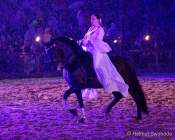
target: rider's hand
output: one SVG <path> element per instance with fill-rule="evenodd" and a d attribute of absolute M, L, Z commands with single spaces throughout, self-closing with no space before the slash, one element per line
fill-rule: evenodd
<path fill-rule="evenodd" d="M 77 42 L 80 46 L 82 43 L 82 39 L 80 40 L 78 40 Z"/>
<path fill-rule="evenodd" d="M 83 39 L 82 42 L 83 45 L 86 46 L 89 40 L 85 39 Z"/>

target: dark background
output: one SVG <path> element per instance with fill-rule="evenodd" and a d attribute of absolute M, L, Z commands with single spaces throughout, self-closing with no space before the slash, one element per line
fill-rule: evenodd
<path fill-rule="evenodd" d="M 84 33 L 85 33 L 90 25 L 90 15 L 95 12 L 101 16 L 104 29 L 106 33 L 104 38 L 111 46 L 114 50 L 109 55 L 121 55 L 127 58 L 133 67 L 137 70 L 138 74 L 153 73 L 174 73 L 175 71 L 175 0 L 6 0 L 4 1 L 0 1 L 0 79 L 5 78 L 37 77 L 54 76 L 58 74 L 53 68 L 50 61 L 49 56 L 45 53 L 44 48 L 41 44 L 36 42 L 35 39 L 38 36 L 49 36 L 54 37 L 62 35 L 65 36 L 69 36 L 77 40 L 82 38 Z M 151 38 L 146 40 L 146 36 Z M 116 39 L 116 43 L 112 42 Z"/>

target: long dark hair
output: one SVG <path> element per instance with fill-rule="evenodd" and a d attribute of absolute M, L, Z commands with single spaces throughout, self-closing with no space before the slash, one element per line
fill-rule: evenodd
<path fill-rule="evenodd" d="M 92 15 L 91 13 L 91 17 L 93 15 L 94 16 L 98 19 L 100 20 L 101 18 L 99 14 L 93 13 Z"/>
<path fill-rule="evenodd" d="M 99 14 L 95 13 L 93 13 L 93 14 L 90 15 L 93 16 L 91 15 L 95 16 L 99 21 L 101 26 L 102 24 L 101 16 Z"/>

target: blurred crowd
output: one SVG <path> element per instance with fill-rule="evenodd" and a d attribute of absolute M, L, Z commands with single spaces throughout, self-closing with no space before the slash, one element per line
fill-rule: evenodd
<path fill-rule="evenodd" d="M 102 18 L 102 23 L 106 33 L 105 40 L 112 46 L 114 55 L 120 52 L 120 54 L 127 55 L 126 52 L 134 50 L 138 50 L 147 54 L 153 51 L 148 50 L 154 48 L 165 49 L 169 56 L 174 48 L 175 24 L 175 0 L 161 0 L 157 1 L 151 0 L 97 0 L 7 0 L 3 1 L 0 1 L 0 73 L 11 73 L 23 75 L 40 74 L 46 73 L 54 70 L 47 55 L 44 50 L 44 46 L 36 41 L 37 36 L 42 37 L 46 41 L 57 36 L 69 36 L 77 40 L 80 39 L 87 30 L 90 25 L 90 20 L 89 18 L 92 13 L 98 13 Z M 145 49 L 149 51 L 144 51 Z"/>

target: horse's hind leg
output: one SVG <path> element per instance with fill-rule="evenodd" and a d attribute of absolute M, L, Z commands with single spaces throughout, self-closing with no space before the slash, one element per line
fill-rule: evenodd
<path fill-rule="evenodd" d="M 134 90 L 130 88 L 129 91 L 135 102 L 137 107 L 137 114 L 136 118 L 137 120 L 141 120 L 142 118 L 141 107 L 141 103 L 137 94 L 135 92 L 137 91 L 134 91 Z"/>
<path fill-rule="evenodd" d="M 107 106 L 106 111 L 105 110 L 106 115 L 108 115 L 110 111 L 111 111 L 113 106 L 122 99 L 123 96 L 122 95 L 120 92 L 112 92 L 112 93 L 114 97 L 113 101 Z"/>

